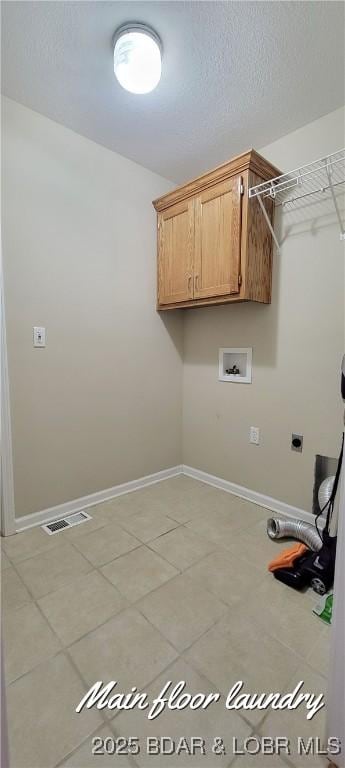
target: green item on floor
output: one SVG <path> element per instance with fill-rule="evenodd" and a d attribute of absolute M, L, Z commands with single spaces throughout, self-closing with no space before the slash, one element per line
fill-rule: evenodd
<path fill-rule="evenodd" d="M 313 612 L 321 618 L 325 623 L 331 624 L 332 622 L 333 593 L 334 592 L 330 592 L 322 597 L 318 603 L 317 603 L 313 609 Z"/>

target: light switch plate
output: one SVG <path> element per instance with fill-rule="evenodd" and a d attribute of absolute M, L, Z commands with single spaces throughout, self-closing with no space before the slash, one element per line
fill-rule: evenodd
<path fill-rule="evenodd" d="M 46 346 L 46 331 L 45 327 L 33 327 L 33 346 L 35 347 L 39 347 L 41 348 Z"/>

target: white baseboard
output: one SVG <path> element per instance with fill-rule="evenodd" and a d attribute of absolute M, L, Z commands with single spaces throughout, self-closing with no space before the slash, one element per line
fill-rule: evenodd
<path fill-rule="evenodd" d="M 91 494 L 44 510 L 15 519 L 17 532 L 48 523 L 72 513 L 79 511 L 124 494 L 129 493 L 178 475 L 183 474 L 207 484 L 242 498 L 255 504 L 263 507 L 277 514 L 311 523 L 315 523 L 315 517 L 312 513 L 226 480 L 187 465 L 178 465 L 168 469 Z"/>
<path fill-rule="evenodd" d="M 145 487 L 178 475 L 182 473 L 182 465 L 178 465 L 167 469 L 159 471 L 153 474 L 100 491 L 94 493 L 41 511 L 20 517 L 15 520 L 17 532 L 48 523 L 72 513 L 79 511 L 116 497 Z"/>
<path fill-rule="evenodd" d="M 315 515 L 305 510 L 295 507 L 284 502 L 273 498 L 226 480 L 187 465 L 182 465 L 183 474 L 227 492 L 240 497 L 257 505 L 266 508 L 275 513 L 294 519 L 302 520 L 309 523 L 315 524 Z"/>

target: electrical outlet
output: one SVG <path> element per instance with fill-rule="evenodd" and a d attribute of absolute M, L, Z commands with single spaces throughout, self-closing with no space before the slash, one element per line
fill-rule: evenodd
<path fill-rule="evenodd" d="M 260 429 L 257 427 L 253 427 L 253 425 L 250 429 L 249 437 L 251 445 L 252 444 L 259 445 L 260 441 Z"/>
<path fill-rule="evenodd" d="M 41 348 L 46 346 L 46 339 L 45 328 L 43 327 L 33 327 L 33 346 L 36 347 L 41 347 Z"/>

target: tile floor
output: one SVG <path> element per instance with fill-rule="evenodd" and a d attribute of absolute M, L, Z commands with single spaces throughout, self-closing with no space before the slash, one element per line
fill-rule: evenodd
<path fill-rule="evenodd" d="M 268 511 L 182 475 L 91 508 L 92 521 L 50 537 L 38 527 L 2 540 L 2 596 L 11 768 L 88 768 L 95 765 L 148 768 L 152 766 L 221 766 L 275 768 L 326 765 L 320 757 L 300 758 L 295 751 L 297 737 L 324 736 L 324 710 L 308 721 L 302 708 L 293 712 L 226 710 L 223 699 L 204 710 L 165 711 L 151 722 L 144 711 L 85 710 L 77 715 L 75 707 L 91 685 L 98 680 L 118 680 L 117 691 L 129 692 L 134 685 L 154 697 L 168 680 L 186 680 L 189 692 L 219 692 L 224 695 L 238 679 L 245 681 L 245 692 L 289 691 L 303 678 L 308 691 L 325 692 L 326 684 L 329 630 L 312 612 L 313 593 L 299 594 L 276 582 L 266 569 L 267 562 L 287 543 L 269 541 L 265 531 Z M 206 740 L 207 755 L 146 756 L 146 736 L 201 737 Z M 291 754 L 273 757 L 233 755 L 232 737 L 240 744 L 249 736 L 288 736 L 291 741 Z M 92 738 L 126 737 L 139 736 L 142 748 L 140 755 L 91 756 Z M 215 756 L 210 749 L 215 735 L 224 739 L 226 754 Z"/>

